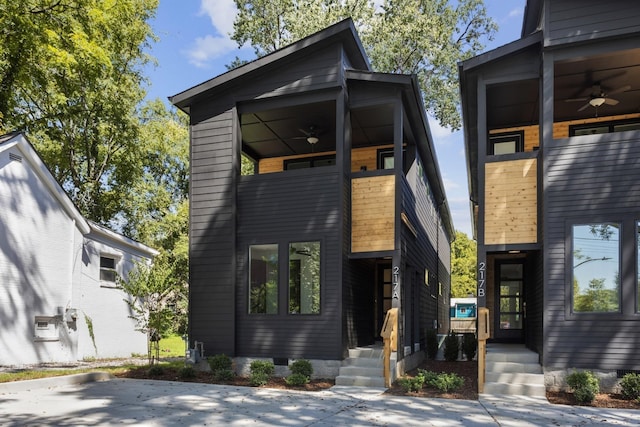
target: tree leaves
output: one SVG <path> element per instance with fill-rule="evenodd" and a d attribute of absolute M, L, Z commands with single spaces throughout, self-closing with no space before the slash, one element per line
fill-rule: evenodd
<path fill-rule="evenodd" d="M 497 28 L 495 23 L 488 17 L 482 0 L 460 0 L 454 4 L 446 0 L 385 0 L 378 9 L 372 1 L 358 0 L 236 0 L 238 11 L 232 37 L 240 45 L 251 43 L 257 56 L 262 56 L 348 17 L 353 19 L 375 71 L 383 72 L 417 74 L 425 106 L 438 120 L 441 125 L 459 129 L 461 125 L 457 68 L 458 62 L 476 55 L 483 49 L 482 40 L 491 40 Z"/>

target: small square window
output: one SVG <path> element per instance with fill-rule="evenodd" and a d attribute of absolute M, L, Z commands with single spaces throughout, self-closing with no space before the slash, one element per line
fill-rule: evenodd
<path fill-rule="evenodd" d="M 523 131 L 516 132 L 493 134 L 489 135 L 489 155 L 497 155 L 510 154 L 524 151 L 524 138 Z"/>
<path fill-rule="evenodd" d="M 115 257 L 109 256 L 100 256 L 100 281 L 107 282 L 115 283 L 117 275 L 116 270 L 116 266 L 117 262 Z"/>

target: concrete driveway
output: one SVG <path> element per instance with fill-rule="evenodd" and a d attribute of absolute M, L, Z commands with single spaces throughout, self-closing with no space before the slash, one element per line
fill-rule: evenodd
<path fill-rule="evenodd" d="M 122 379 L 96 381 L 107 377 L 78 375 L 60 378 L 0 384 L 0 426 L 106 426 L 119 425 L 142 426 L 410 426 L 543 426 L 606 425 L 637 426 L 640 422 L 640 411 L 550 405 L 543 399 L 483 396 L 478 401 L 414 398 L 383 395 L 384 389 L 337 386 L 322 392 L 306 392 L 175 382 Z"/>

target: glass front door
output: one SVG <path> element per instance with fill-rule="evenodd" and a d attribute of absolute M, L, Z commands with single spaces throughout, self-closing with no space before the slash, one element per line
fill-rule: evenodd
<path fill-rule="evenodd" d="M 496 289 L 497 311 L 495 332 L 495 338 L 499 340 L 514 341 L 523 341 L 524 337 L 524 318 L 525 314 L 524 307 L 524 265 L 521 261 L 515 262 L 506 262 L 502 261 L 497 263 L 496 268 Z"/>

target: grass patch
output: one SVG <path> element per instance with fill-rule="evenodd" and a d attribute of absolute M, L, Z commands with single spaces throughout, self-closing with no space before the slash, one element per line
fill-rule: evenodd
<path fill-rule="evenodd" d="M 166 338 L 162 338 L 159 343 L 160 353 L 160 358 L 169 357 L 185 357 L 185 343 L 180 335 L 173 335 Z"/>
<path fill-rule="evenodd" d="M 113 375 L 121 374 L 131 369 L 135 368 L 135 365 L 127 365 L 125 366 L 109 366 L 97 368 L 67 369 L 45 370 L 23 370 L 16 372 L 4 372 L 0 373 L 0 383 L 38 379 L 92 372 L 100 371 L 109 373 Z"/>

